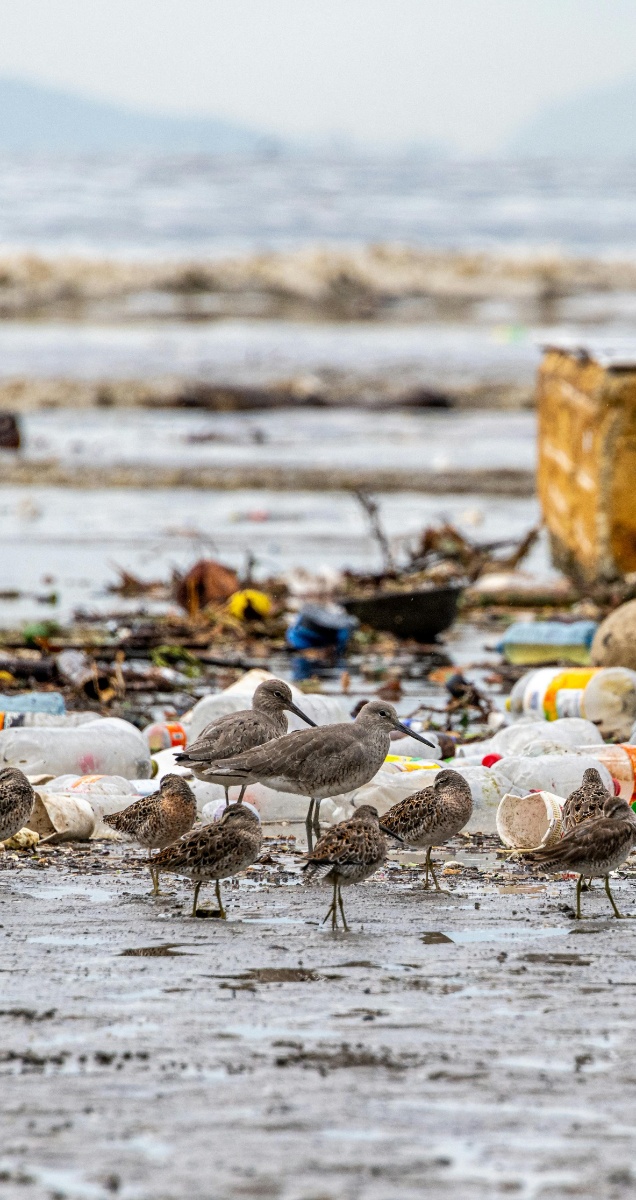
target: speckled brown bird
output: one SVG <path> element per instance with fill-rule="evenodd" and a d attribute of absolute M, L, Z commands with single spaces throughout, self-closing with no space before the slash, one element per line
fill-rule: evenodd
<path fill-rule="evenodd" d="M 204 883 L 214 880 L 216 884 L 216 894 L 221 916 L 225 920 L 226 914 L 221 898 L 220 880 L 238 875 L 253 863 L 260 852 L 262 841 L 261 823 L 255 813 L 247 806 L 231 805 L 224 810 L 221 820 L 192 831 L 172 846 L 160 853 L 154 860 L 156 871 L 165 871 L 188 877 L 195 883 L 192 915 L 196 917 L 199 892 Z"/>
<path fill-rule="evenodd" d="M 149 851 L 149 869 L 153 883 L 153 894 L 159 894 L 159 873 L 151 851 L 165 849 L 191 829 L 196 818 L 196 798 L 191 788 L 181 776 L 171 773 L 163 777 L 159 791 L 135 801 L 124 810 L 104 817 L 105 822 L 123 836 L 135 841 Z"/>
<path fill-rule="evenodd" d="M 35 798 L 35 793 L 27 778 L 21 770 L 15 767 L 5 767 L 0 772 L 0 842 L 7 840 L 25 826 L 31 815 Z"/>
<path fill-rule="evenodd" d="M 369 805 L 361 805 L 353 817 L 336 825 L 320 838 L 315 847 L 307 856 L 307 861 L 303 868 L 306 882 L 320 881 L 334 885 L 332 902 L 323 922 L 331 915 L 333 931 L 337 928 L 337 912 L 339 907 L 342 918 L 344 930 L 348 930 L 341 893 L 341 887 L 358 883 L 372 875 L 382 864 L 386 858 L 387 844 L 377 810 Z"/>
<path fill-rule="evenodd" d="M 559 841 L 550 847 L 535 851 L 531 855 L 532 861 L 551 870 L 576 872 L 578 876 L 576 891 L 576 917 L 581 918 L 580 898 L 583 878 L 603 877 L 606 891 L 616 917 L 622 916 L 617 907 L 609 886 L 609 874 L 623 863 L 636 845 L 636 815 L 628 804 L 620 798 L 606 797 L 602 816 L 589 819 L 576 826 Z"/>
<path fill-rule="evenodd" d="M 443 769 L 436 777 L 433 785 L 416 792 L 392 806 L 382 819 L 382 827 L 410 846 L 427 850 L 425 888 L 429 888 L 429 870 L 437 891 L 441 891 L 434 869 L 431 857 L 432 848 L 443 843 L 461 831 L 470 819 L 473 808 L 472 795 L 469 785 L 459 773 L 450 769 Z"/>
<path fill-rule="evenodd" d="M 391 745 L 390 732 L 395 729 L 431 747 L 427 739 L 409 729 L 399 721 L 395 708 L 386 701 L 372 701 L 364 705 L 353 722 L 336 723 L 313 729 L 297 731 L 241 755 L 237 755 L 219 764 L 216 770 L 216 779 L 222 783 L 229 777 L 242 783 L 259 782 L 281 792 L 307 796 L 310 800 L 306 823 L 308 846 L 311 851 L 312 815 L 314 832 L 319 833 L 319 815 L 321 799 L 338 796 L 361 787 L 372 779 L 384 762 Z"/>
<path fill-rule="evenodd" d="M 581 785 L 567 797 L 562 810 L 562 825 L 564 833 L 569 832 L 584 821 L 603 816 L 605 803 L 608 798 L 609 794 L 597 769 L 593 768 L 587 768 L 584 773 Z"/>
<path fill-rule="evenodd" d="M 291 690 L 285 682 L 277 679 L 263 681 L 255 690 L 252 701 L 252 708 L 225 715 L 210 723 L 192 743 L 181 753 L 175 756 L 178 764 L 189 767 L 197 778 L 210 782 L 216 782 L 216 775 L 212 765 L 286 735 L 288 728 L 285 712 L 289 711 L 298 716 L 310 726 L 315 727 L 315 723 L 295 704 Z M 242 787 L 238 802 L 242 801 L 246 786 L 242 778 L 233 778 L 229 775 L 220 780 L 225 790 L 226 804 L 229 803 L 228 788 L 236 784 Z"/>

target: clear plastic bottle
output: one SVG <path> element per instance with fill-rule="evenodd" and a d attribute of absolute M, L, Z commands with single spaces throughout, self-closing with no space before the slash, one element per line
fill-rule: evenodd
<path fill-rule="evenodd" d="M 608 793 L 613 794 L 612 774 L 608 766 L 601 761 L 596 752 L 600 747 L 594 746 L 592 754 L 574 753 L 538 754 L 534 756 L 506 756 L 497 762 L 496 769 L 510 780 L 519 794 L 524 795 L 534 791 L 546 791 L 565 799 L 581 785 L 585 770 L 591 767 L 597 768 Z"/>
<path fill-rule="evenodd" d="M 0 711 L 19 713 L 45 713 L 58 715 L 65 713 L 65 703 L 64 696 L 59 692 L 40 692 L 30 691 L 14 694 L 0 694 Z"/>
<path fill-rule="evenodd" d="M 582 717 L 592 722 L 606 740 L 626 740 L 636 719 L 636 672 L 622 667 L 605 668 L 545 668 L 527 673 L 515 685 L 509 698 L 508 707 L 513 715 L 533 717 L 549 721 L 569 717 Z"/>
<path fill-rule="evenodd" d="M 41 711 L 32 711 L 0 711 L 0 729 L 37 727 L 44 728 L 71 728 L 92 723 L 103 719 L 100 714 L 90 711 L 64 712 L 57 714 Z"/>
<path fill-rule="evenodd" d="M 119 718 L 106 718 L 77 727 L 27 728 L 10 728 L 0 732 L 0 764 L 17 766 L 28 775 L 48 775 L 57 776 L 65 774 L 85 775 L 89 774 L 120 775 L 127 779 L 148 778 L 151 772 L 150 750 L 141 732 L 129 722 Z"/>

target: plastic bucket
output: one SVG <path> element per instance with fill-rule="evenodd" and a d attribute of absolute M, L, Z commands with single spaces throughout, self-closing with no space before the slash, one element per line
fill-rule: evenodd
<path fill-rule="evenodd" d="M 549 791 L 541 791 L 531 793 L 523 797 L 507 794 L 503 797 L 498 807 L 496 817 L 497 832 L 502 842 L 507 848 L 517 850 L 530 850 L 553 845 L 560 840 L 562 833 L 562 821 L 561 814 L 564 800 Z"/>

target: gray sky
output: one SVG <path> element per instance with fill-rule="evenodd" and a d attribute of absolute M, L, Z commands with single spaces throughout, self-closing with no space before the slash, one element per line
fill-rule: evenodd
<path fill-rule="evenodd" d="M 470 154 L 498 149 L 516 127 L 546 101 L 575 93 L 583 87 L 613 82 L 636 71 L 636 0 L 0 0 L 0 73 L 29 78 L 148 109 L 227 116 L 285 135 L 347 135 L 373 142 L 443 140 Z"/>

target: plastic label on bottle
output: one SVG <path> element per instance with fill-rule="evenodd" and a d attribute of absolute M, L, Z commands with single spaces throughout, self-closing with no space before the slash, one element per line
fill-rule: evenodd
<path fill-rule="evenodd" d="M 620 748 L 626 752 L 630 760 L 634 777 L 632 797 L 629 802 L 633 808 L 636 801 L 636 746 L 626 743 L 621 743 Z"/>
<path fill-rule="evenodd" d="M 580 688 L 569 688 L 559 690 L 556 695 L 555 701 L 557 718 L 569 718 L 574 717 L 579 718 L 583 716 L 583 701 L 584 689 Z"/>
<path fill-rule="evenodd" d="M 579 696 L 594 675 L 598 672 L 599 668 L 575 668 L 570 670 L 557 673 L 547 686 L 543 699 L 543 714 L 546 720 L 551 721 L 563 716 L 582 716 L 580 707 L 576 711 L 560 712 L 557 703 L 557 694 L 563 691 L 575 691 Z"/>
<path fill-rule="evenodd" d="M 85 775 L 80 777 L 70 785 L 69 790 L 83 789 L 88 785 L 90 785 L 99 781 L 106 777 L 103 775 Z"/>

